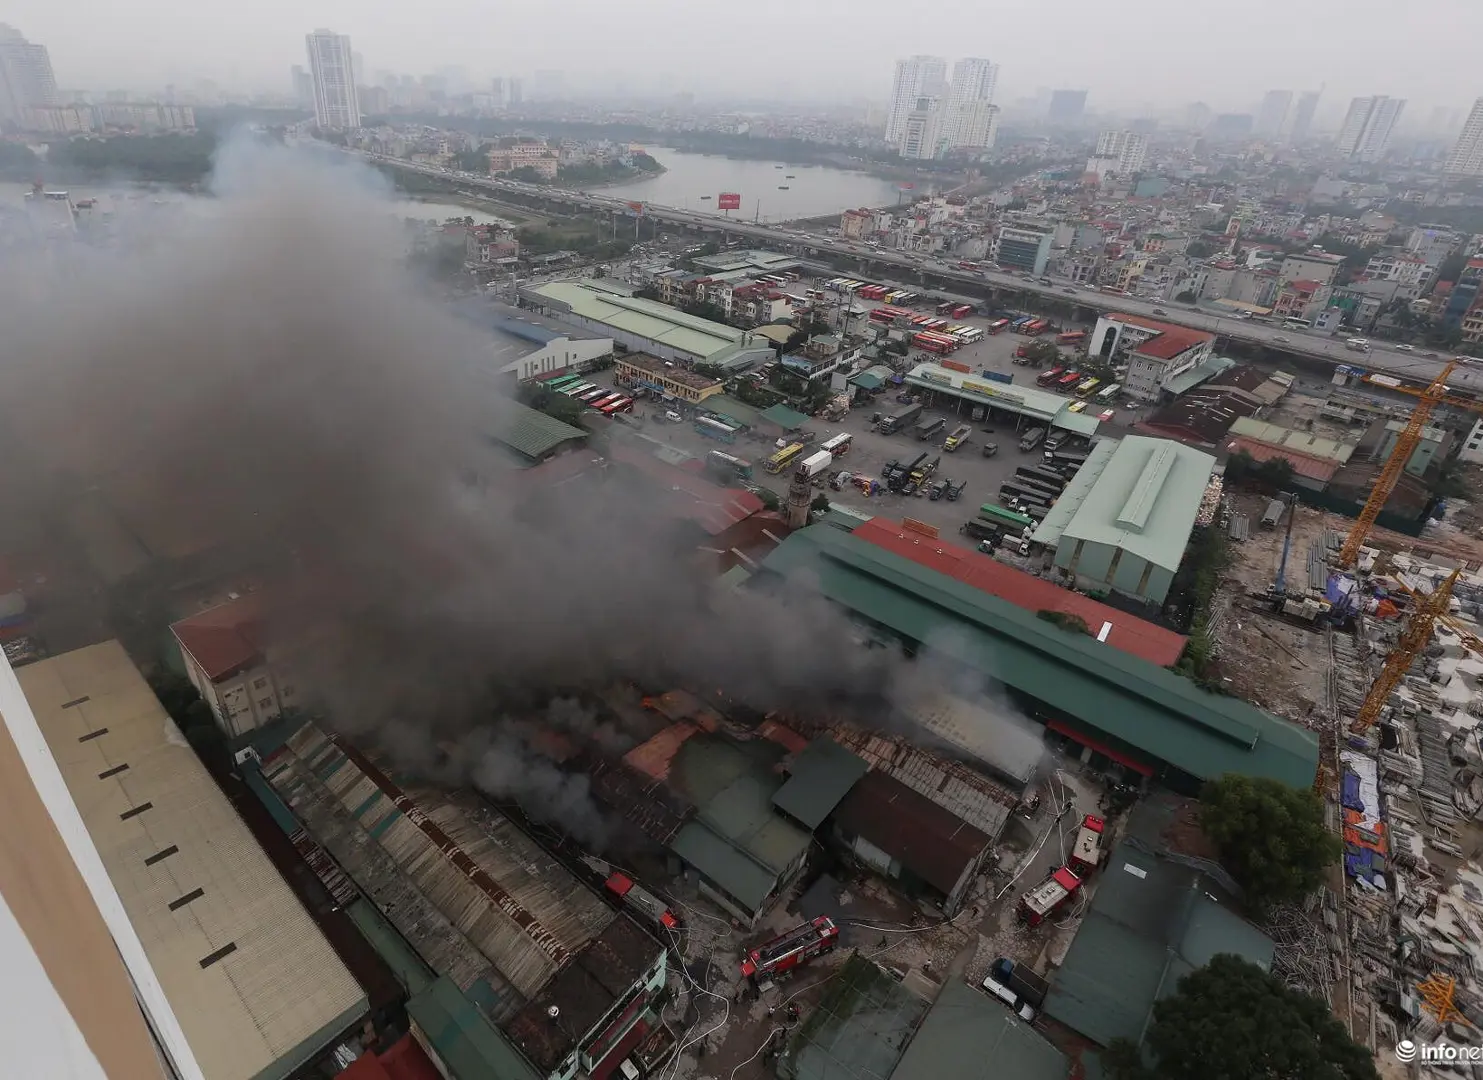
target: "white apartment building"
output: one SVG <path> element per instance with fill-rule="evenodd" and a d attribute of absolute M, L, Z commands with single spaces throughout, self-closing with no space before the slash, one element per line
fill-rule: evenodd
<path fill-rule="evenodd" d="M 926 55 L 916 55 L 896 61 L 891 100 L 885 134 L 886 142 L 899 143 L 909 115 L 916 111 L 919 99 L 923 97 L 942 98 L 946 91 L 946 60 L 941 57 Z"/>
<path fill-rule="evenodd" d="M 992 106 L 999 72 L 998 66 L 983 58 L 964 58 L 956 62 L 938 135 L 942 149 L 991 149 L 997 126 L 997 110 Z"/>
<path fill-rule="evenodd" d="M 1100 134 L 1094 157 L 1117 162 L 1109 170 L 1121 176 L 1126 176 L 1139 172 L 1144 166 L 1147 150 L 1147 138 L 1138 132 L 1124 131 L 1105 131 Z"/>
<path fill-rule="evenodd" d="M 317 29 L 305 37 L 312 81 L 316 125 L 322 129 L 343 130 L 359 128 L 361 124 L 361 112 L 354 77 L 354 60 L 349 36 L 336 34 L 326 29 Z"/>
<path fill-rule="evenodd" d="M 941 117 L 940 98 L 923 96 L 917 99 L 914 106 L 901 117 L 900 131 L 896 144 L 899 153 L 903 158 L 917 160 L 931 159 L 936 155 L 940 139 L 939 129 Z"/>
<path fill-rule="evenodd" d="M 1282 133 L 1292 104 L 1293 94 L 1291 90 L 1271 90 L 1264 95 L 1256 115 L 1254 129 L 1256 134 L 1274 138 Z"/>
<path fill-rule="evenodd" d="M 1483 177 L 1483 96 L 1475 101 L 1458 139 L 1447 159 L 1444 170 L 1448 177 Z"/>
<path fill-rule="evenodd" d="M 1386 147 L 1392 131 L 1405 105 L 1405 100 L 1376 95 L 1369 97 L 1358 97 L 1353 99 L 1340 130 L 1336 146 L 1336 153 L 1365 163 L 1378 161 Z"/>
<path fill-rule="evenodd" d="M 5 24 L 0 24 L 0 120 L 23 122 L 28 110 L 56 107 L 59 102 L 54 75 L 46 46 L 28 42 L 20 32 Z"/>

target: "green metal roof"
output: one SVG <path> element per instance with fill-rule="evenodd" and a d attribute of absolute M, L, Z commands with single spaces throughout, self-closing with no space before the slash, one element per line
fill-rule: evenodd
<path fill-rule="evenodd" d="M 928 1004 L 882 968 L 856 952 L 830 979 L 823 995 L 793 1032 L 786 1052 L 776 1067 L 782 1080 L 882 1080 L 890 1075 Z"/>
<path fill-rule="evenodd" d="M 1332 439 L 1249 417 L 1239 417 L 1230 425 L 1229 436 L 1244 437 L 1272 445 L 1291 449 L 1299 453 L 1336 462 L 1342 464 L 1348 462 L 1356 448 L 1356 444 Z"/>
<path fill-rule="evenodd" d="M 789 770 L 789 778 L 773 796 L 773 804 L 810 829 L 818 827 L 869 768 L 865 761 L 827 736 L 820 736 L 796 756 Z"/>
<path fill-rule="evenodd" d="M 565 423 L 545 413 L 516 402 L 509 402 L 501 407 L 509 411 L 501 418 L 494 433 L 494 439 L 533 461 L 540 461 L 566 441 L 586 440 L 588 433 L 584 430 Z"/>
<path fill-rule="evenodd" d="M 1301 788 L 1311 785 L 1318 765 L 1316 736 L 1234 698 L 1211 694 L 1169 671 L 1080 634 L 1062 630 L 1011 603 L 886 551 L 836 527 L 816 525 L 793 533 L 763 561 L 763 570 L 815 588 L 836 603 L 914 643 L 931 642 L 935 649 L 1043 703 L 1049 710 L 1111 737 L 1153 759 L 1167 763 L 1200 780 L 1230 773 L 1270 777 Z"/>
<path fill-rule="evenodd" d="M 762 418 L 780 427 L 785 431 L 792 431 L 800 428 L 809 420 L 808 416 L 781 404 L 777 404 L 768 408 L 760 414 Z"/>
<path fill-rule="evenodd" d="M 1108 462 L 1116 450 L 1120 440 L 1105 439 L 1093 444 L 1086 460 L 1067 484 L 1061 495 L 1051 507 L 1032 535 L 1033 542 L 1049 547 L 1056 547 L 1066 527 L 1099 479 Z"/>
<path fill-rule="evenodd" d="M 1122 549 L 1172 573 L 1180 566 L 1206 485 L 1216 464 L 1214 456 L 1170 440 L 1130 435 L 1119 441 L 1116 449 L 1062 531 L 1060 543 L 1080 541 Z"/>
<path fill-rule="evenodd" d="M 1070 399 L 1029 386 L 999 383 L 981 377 L 959 372 L 930 363 L 923 363 L 914 368 L 905 377 L 905 383 L 931 390 L 948 393 L 974 403 L 990 405 L 1047 422 L 1061 415 L 1075 416 L 1064 411 L 1069 408 Z"/>
<path fill-rule="evenodd" d="M 1179 979 L 1210 961 L 1218 953 L 1231 953 L 1270 969 L 1275 943 L 1216 899 L 1221 887 L 1193 867 L 1154 855 L 1126 840 L 1112 851 L 1086 915 L 1055 978 L 1045 1004 L 1045 1013 L 1104 1046 L 1117 1037 L 1142 1042 L 1155 1002 L 1175 993 Z"/>
<path fill-rule="evenodd" d="M 906 1050 L 889 1080 L 1067 1080 L 1071 1066 L 1065 1055 L 996 999 L 956 978 L 949 978 Z"/>
<path fill-rule="evenodd" d="M 1237 361 L 1224 357 L 1211 356 L 1162 384 L 1161 390 L 1174 396 L 1179 396 L 1234 366 Z"/>
<path fill-rule="evenodd" d="M 755 427 L 762 411 L 725 393 L 707 398 L 700 407 L 719 414 L 748 427 Z"/>
<path fill-rule="evenodd" d="M 407 1013 L 426 1036 L 433 1049 L 454 1080 L 539 1080 L 538 1073 L 447 976 L 439 977 L 425 992 L 408 999 Z"/>
<path fill-rule="evenodd" d="M 750 337 L 747 331 L 687 314 L 660 302 L 630 296 L 627 290 L 603 282 L 583 280 L 551 282 L 533 287 L 532 292 L 547 299 L 566 305 L 574 314 L 634 335 L 650 338 L 667 346 L 694 355 L 703 362 L 719 363 L 735 355 L 735 346 L 745 343 Z"/>

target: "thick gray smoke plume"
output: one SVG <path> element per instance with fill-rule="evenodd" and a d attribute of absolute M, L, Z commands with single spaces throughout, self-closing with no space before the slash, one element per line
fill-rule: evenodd
<path fill-rule="evenodd" d="M 857 649 L 837 617 L 807 598 L 784 606 L 761 595 L 716 598 L 713 583 L 688 573 L 670 519 L 622 481 L 537 491 L 486 437 L 506 422 L 507 405 L 479 334 L 407 276 L 403 229 L 380 183 L 361 169 L 306 161 L 287 152 L 237 146 L 223 154 L 212 198 L 160 223 L 148 243 L 111 251 L 63 244 L 0 264 L 0 424 L 10 454 L 3 496 L 12 519 L 71 523 L 76 503 L 100 493 L 151 552 L 169 557 L 204 545 L 217 572 L 244 567 L 282 584 L 281 629 L 304 637 L 296 659 L 329 701 L 334 722 L 352 733 L 369 731 L 406 761 L 575 820 L 587 793 L 537 761 L 522 723 L 579 725 L 550 699 L 628 677 L 724 688 L 752 700 L 811 708 L 842 694 L 878 695 L 893 675 L 881 652 Z M 60 527 L 57 545 L 78 539 Z"/>

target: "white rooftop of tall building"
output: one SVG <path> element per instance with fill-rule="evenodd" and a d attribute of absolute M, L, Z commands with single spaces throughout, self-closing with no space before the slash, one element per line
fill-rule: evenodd
<path fill-rule="evenodd" d="M 365 995 L 170 719 L 119 643 L 109 641 L 23 667 L 16 675 L 92 841 L 203 1074 L 213 1080 L 265 1080 L 288 1075 L 355 1025 L 368 1012 Z"/>

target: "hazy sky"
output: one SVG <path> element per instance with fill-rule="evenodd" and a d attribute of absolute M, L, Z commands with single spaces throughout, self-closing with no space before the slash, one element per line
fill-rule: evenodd
<path fill-rule="evenodd" d="M 1305 0 L 1225 0 L 1041 0 L 1034 4 L 931 0 L 910 4 L 877 0 L 627 0 L 623 4 L 553 0 L 535 2 L 432 0 L 404 4 L 373 0 L 255 0 L 228 4 L 181 0 L 136 0 L 119 4 L 59 3 L 55 0 L 8 0 L 2 17 L 49 50 L 63 88 L 149 88 L 210 78 L 230 88 L 286 90 L 288 66 L 305 61 L 303 35 L 319 25 L 350 35 L 369 68 L 421 74 L 455 64 L 482 84 L 487 76 L 561 68 L 573 80 L 608 89 L 623 80 L 653 88 L 665 73 L 672 89 L 737 93 L 886 98 L 894 58 L 914 52 L 986 56 L 1001 64 L 1001 101 L 1046 86 L 1088 87 L 1092 105 L 1133 109 L 1203 100 L 1220 110 L 1249 111 L 1266 88 L 1325 88 L 1328 107 L 1353 94 L 1382 93 L 1411 99 L 1412 119 L 1435 104 L 1466 109 L 1483 90 L 1475 49 L 1483 34 L 1481 0 Z"/>

